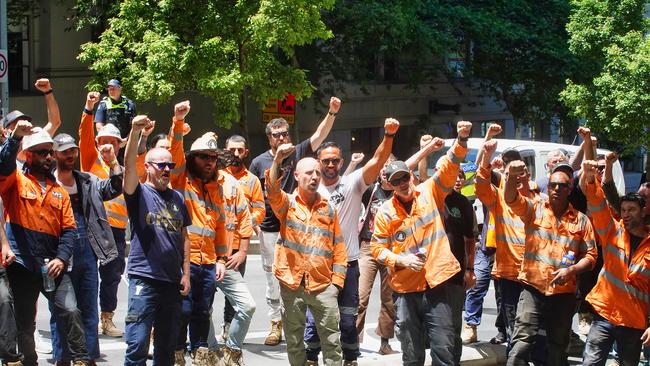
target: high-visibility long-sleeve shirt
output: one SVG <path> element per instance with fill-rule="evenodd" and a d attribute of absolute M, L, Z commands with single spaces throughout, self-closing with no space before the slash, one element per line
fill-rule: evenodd
<path fill-rule="evenodd" d="M 93 123 L 93 116 L 84 112 L 83 111 L 79 128 L 79 137 L 80 163 L 81 171 L 91 173 L 102 179 L 108 179 L 110 176 L 110 166 L 102 159 L 96 146 L 95 137 L 95 127 Z M 104 203 L 109 223 L 111 227 L 122 229 L 126 229 L 128 221 L 128 215 L 126 207 L 126 203 L 123 194 L 111 200 Z"/>
<path fill-rule="evenodd" d="M 597 313 L 614 325 L 639 329 L 646 329 L 648 325 L 647 320 L 650 307 L 650 234 L 643 238 L 636 250 L 631 254 L 630 234 L 625 228 L 622 221 L 616 221 L 607 206 L 604 194 L 600 184 L 594 183 L 588 185 L 585 194 L 588 201 L 588 208 L 592 215 L 592 221 L 602 247 L 603 265 L 596 284 L 586 298 Z"/>
<path fill-rule="evenodd" d="M 371 252 L 378 262 L 389 267 L 389 283 L 393 290 L 400 293 L 423 291 L 428 287 L 436 287 L 452 277 L 460 271 L 460 265 L 451 251 L 439 208 L 444 207 L 445 197 L 451 192 L 459 170 L 459 165 L 468 150 L 456 143 L 448 152 L 439 170 L 430 178 L 416 187 L 415 197 L 410 212 L 406 212 L 396 196 L 384 202 L 376 214 L 374 231 L 371 241 Z M 407 268 L 397 268 L 396 263 L 398 256 L 416 254 L 423 249 L 427 256 L 424 267 L 419 273 Z"/>
<path fill-rule="evenodd" d="M 265 206 L 263 193 L 259 179 L 248 170 L 245 168 L 238 172 L 234 172 L 229 166 L 221 171 L 230 175 L 236 179 L 238 186 L 242 191 L 247 200 L 249 209 L 251 214 L 251 222 L 252 226 L 259 226 L 265 216 Z M 241 237 L 238 231 L 233 239 L 232 249 L 239 249 L 239 244 Z"/>
<path fill-rule="evenodd" d="M 347 267 L 347 252 L 340 229 L 336 209 L 326 200 L 321 197 L 311 207 L 299 197 L 297 191 L 292 194 L 285 193 L 281 188 L 281 178 L 274 182 L 270 181 L 268 169 L 265 173 L 265 179 L 268 201 L 273 211 L 280 222 L 280 235 L 275 247 L 275 254 L 273 270 L 280 283 L 290 289 L 296 290 L 304 280 L 305 291 L 310 293 L 322 290 L 332 283 L 343 288 Z"/>

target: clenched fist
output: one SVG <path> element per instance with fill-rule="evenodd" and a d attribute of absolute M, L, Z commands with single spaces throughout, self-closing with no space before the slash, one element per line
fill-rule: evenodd
<path fill-rule="evenodd" d="M 294 145 L 290 143 L 286 143 L 279 146 L 276 152 L 275 157 L 281 161 L 288 157 L 289 156 L 295 151 L 295 147 Z"/>
<path fill-rule="evenodd" d="M 399 128 L 399 121 L 393 118 L 386 118 L 384 126 L 385 134 L 393 135 L 396 133 Z"/>
<path fill-rule="evenodd" d="M 424 134 L 426 135 L 422 135 L 420 139 L 420 147 L 421 149 L 425 147 L 433 140 L 433 136 L 428 134 Z"/>
<path fill-rule="evenodd" d="M 468 121 L 459 121 L 457 124 L 457 134 L 459 138 L 467 138 L 470 136 L 472 125 L 472 123 Z"/>
<path fill-rule="evenodd" d="M 502 132 L 502 127 L 498 124 L 490 124 L 490 125 L 488 128 L 487 135 L 487 139 L 490 139 L 498 135 Z"/>
<path fill-rule="evenodd" d="M 174 108 L 174 118 L 177 120 L 184 120 L 187 114 L 189 113 L 190 109 L 190 104 L 189 100 L 187 100 L 176 104 Z"/>
<path fill-rule="evenodd" d="M 592 160 L 587 160 L 582 162 L 582 169 L 583 173 L 587 179 L 589 179 L 595 177 L 598 173 L 598 164 L 596 161 Z"/>
<path fill-rule="evenodd" d="M 32 124 L 28 121 L 24 120 L 19 120 L 14 128 L 12 136 L 19 138 L 32 134 L 32 130 L 33 128 Z"/>
<path fill-rule="evenodd" d="M 329 107 L 329 113 L 336 114 L 340 109 L 341 104 L 341 100 L 338 98 L 333 96 L 330 98 Z"/>
<path fill-rule="evenodd" d="M 146 115 L 139 115 L 135 117 L 134 117 L 132 121 L 132 130 L 136 132 L 140 132 L 146 128 L 151 126 L 152 122 Z"/>
<path fill-rule="evenodd" d="M 34 85 L 36 89 L 43 93 L 45 93 L 51 90 L 52 90 L 51 84 L 48 78 L 41 78 L 36 81 Z"/>
<path fill-rule="evenodd" d="M 485 153 L 489 154 L 489 155 L 493 154 L 496 150 L 497 146 L 497 141 L 495 140 L 489 140 L 484 143 L 483 146 Z"/>
<path fill-rule="evenodd" d="M 509 177 L 513 177 L 511 178 L 522 176 L 526 173 L 526 166 L 524 162 L 520 160 L 513 160 L 508 166 L 508 173 Z"/>
<path fill-rule="evenodd" d="M 99 146 L 99 148 L 98 148 L 103 160 L 107 162 L 113 162 L 116 158 L 114 148 L 112 144 L 106 144 Z"/>

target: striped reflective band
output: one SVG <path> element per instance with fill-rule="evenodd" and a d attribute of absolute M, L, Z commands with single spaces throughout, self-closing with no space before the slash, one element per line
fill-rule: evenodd
<path fill-rule="evenodd" d="M 650 294 L 645 293 L 632 286 L 627 284 L 623 281 L 618 278 L 614 275 L 603 268 L 600 273 L 600 276 L 602 276 L 608 281 L 618 288 L 628 293 L 638 299 L 646 303 L 646 304 L 650 304 Z"/>
<path fill-rule="evenodd" d="M 214 237 L 216 232 L 208 228 L 201 227 L 197 225 L 191 225 L 187 227 L 188 233 L 201 236 L 204 237 Z"/>
<path fill-rule="evenodd" d="M 333 264 L 333 272 L 340 273 L 341 273 L 345 274 L 347 270 L 347 267 L 343 265 Z"/>
<path fill-rule="evenodd" d="M 526 230 L 526 234 L 532 234 L 545 241 L 555 241 L 564 246 L 568 246 L 572 249 L 577 253 L 581 243 L 565 236 L 552 232 L 550 232 L 545 229 L 541 227 L 531 227 Z"/>
<path fill-rule="evenodd" d="M 555 267 L 558 268 L 561 266 L 561 260 L 559 260 L 537 253 L 526 252 L 525 251 L 524 256 L 525 259 L 539 262 L 547 264 Z"/>
<path fill-rule="evenodd" d="M 332 238 L 332 233 L 330 230 L 321 228 L 314 226 L 309 226 L 309 228 L 305 225 L 301 223 L 287 218 L 285 222 L 286 226 L 298 232 L 303 233 L 311 233 L 317 235 L 324 236 L 328 238 Z"/>
<path fill-rule="evenodd" d="M 508 244 L 521 246 L 525 245 L 525 238 L 515 237 L 505 233 L 501 234 L 497 234 L 496 236 L 496 240 L 500 242 L 504 242 Z"/>
<path fill-rule="evenodd" d="M 283 239 L 279 239 L 277 244 L 298 252 L 309 255 L 313 255 L 323 257 L 330 259 L 332 258 L 332 251 L 325 249 L 312 246 L 308 246 Z"/>
<path fill-rule="evenodd" d="M 650 280 L 650 268 L 645 267 L 639 264 L 634 264 L 630 265 L 629 270 L 632 273 L 637 273 L 645 277 Z"/>

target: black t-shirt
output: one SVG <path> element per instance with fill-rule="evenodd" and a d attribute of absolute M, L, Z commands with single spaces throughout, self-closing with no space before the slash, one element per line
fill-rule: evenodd
<path fill-rule="evenodd" d="M 445 207 L 443 211 L 443 217 L 445 229 L 450 245 L 453 254 L 461 266 L 461 271 L 449 280 L 453 283 L 462 285 L 466 266 L 465 261 L 465 237 L 473 238 L 474 234 L 474 221 L 472 205 L 466 197 L 456 191 L 452 191 L 445 199 Z"/>
<path fill-rule="evenodd" d="M 629 233 L 630 241 L 630 247 L 631 245 L 630 252 L 630 259 L 639 246 L 642 241 L 643 241 L 644 237 L 640 237 L 630 234 Z"/>
<path fill-rule="evenodd" d="M 376 213 L 381 205 L 387 200 L 391 198 L 393 194 L 393 190 L 384 190 L 378 182 L 368 188 L 362 197 L 362 201 L 366 208 L 363 224 L 359 235 L 360 241 L 370 241 L 374 230 L 374 221 Z"/>
<path fill-rule="evenodd" d="M 281 187 L 284 192 L 291 193 L 295 190 L 297 183 L 294 177 L 294 173 L 297 162 L 304 157 L 313 156 L 310 138 L 298 144 L 293 155 L 287 158 L 282 162 L 283 178 Z M 271 168 L 274 158 L 269 149 L 252 160 L 249 170 L 260 179 L 261 186 L 266 190 L 265 181 L 265 171 Z M 277 218 L 274 214 L 270 205 L 265 190 L 265 200 L 266 212 L 264 220 L 260 225 L 261 230 L 267 232 L 278 232 L 280 229 L 280 224 Z"/>

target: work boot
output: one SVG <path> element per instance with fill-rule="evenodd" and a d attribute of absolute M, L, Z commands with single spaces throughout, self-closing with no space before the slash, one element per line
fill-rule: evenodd
<path fill-rule="evenodd" d="M 387 343 L 386 344 L 382 344 L 379 349 L 378 352 L 380 355 L 386 355 L 397 354 L 398 352 L 392 349 L 391 345 Z"/>
<path fill-rule="evenodd" d="M 305 366 L 318 366 L 318 361 L 308 360 L 307 360 L 305 364 Z"/>
<path fill-rule="evenodd" d="M 357 360 L 344 360 L 343 366 L 358 366 L 358 364 Z"/>
<path fill-rule="evenodd" d="M 207 347 L 200 347 L 194 351 L 194 355 L 192 365 L 195 366 L 211 366 L 209 356 L 209 351 Z"/>
<path fill-rule="evenodd" d="M 221 333 L 218 338 L 218 341 L 223 344 L 225 344 L 227 339 L 228 339 L 229 333 L 230 323 L 228 322 L 224 322 L 222 325 L 221 330 L 222 328 Z"/>
<path fill-rule="evenodd" d="M 224 365 L 223 360 L 223 354 L 220 349 L 215 349 L 217 350 L 209 350 L 208 353 L 208 365 L 213 366 L 222 366 Z"/>
<path fill-rule="evenodd" d="M 265 339 L 264 344 L 270 346 L 275 346 L 279 344 L 282 340 L 282 321 L 280 320 L 278 321 L 272 321 L 271 324 L 271 328 L 270 332 Z"/>
<path fill-rule="evenodd" d="M 494 336 L 490 341 L 491 344 L 501 344 L 506 342 L 507 340 L 507 335 L 502 331 L 498 331 L 497 335 Z"/>
<path fill-rule="evenodd" d="M 86 360 L 77 360 L 73 362 L 73 366 L 88 366 L 88 361 Z"/>
<path fill-rule="evenodd" d="M 582 335 L 587 336 L 589 332 L 593 318 L 591 313 L 579 313 L 578 333 Z"/>
<path fill-rule="evenodd" d="M 16 361 L 14 362 L 8 362 L 4 365 L 9 366 L 23 366 L 23 363 L 20 361 Z"/>
<path fill-rule="evenodd" d="M 579 335 L 572 331 L 570 341 L 567 347 L 566 352 L 570 357 L 581 357 L 585 349 L 586 343 L 580 339 Z"/>
<path fill-rule="evenodd" d="M 235 350 L 230 348 L 226 346 L 227 347 L 223 347 L 223 361 L 225 366 L 246 366 L 243 360 L 243 356 L 241 351 Z"/>
<path fill-rule="evenodd" d="M 175 358 L 174 365 L 175 366 L 184 366 L 186 365 L 185 356 L 185 350 L 176 350 L 174 354 L 174 360 Z"/>
<path fill-rule="evenodd" d="M 123 332 L 116 327 L 113 321 L 114 312 L 101 312 L 101 333 L 110 337 L 119 338 L 123 336 Z"/>
<path fill-rule="evenodd" d="M 477 342 L 477 334 L 476 325 L 471 325 L 465 324 L 463 328 L 462 335 L 461 333 L 462 344 L 469 344 Z"/>

